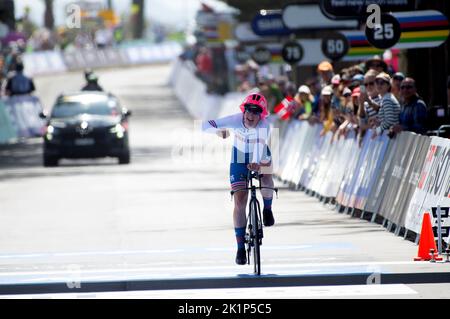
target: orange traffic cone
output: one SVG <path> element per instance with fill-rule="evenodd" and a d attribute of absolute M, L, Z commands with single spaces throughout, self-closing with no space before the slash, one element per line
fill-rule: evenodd
<path fill-rule="evenodd" d="M 426 261 L 433 260 L 437 261 L 442 260 L 442 257 L 439 257 L 438 253 L 435 253 L 437 250 L 432 227 L 431 220 L 429 212 L 425 212 L 423 216 L 423 220 L 419 244 L 418 257 L 414 258 L 414 261 Z"/>

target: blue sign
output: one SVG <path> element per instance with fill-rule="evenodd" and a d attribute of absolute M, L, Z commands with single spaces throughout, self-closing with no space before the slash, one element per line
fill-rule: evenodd
<path fill-rule="evenodd" d="M 292 34 L 290 33 L 294 33 L 284 25 L 281 12 L 279 13 L 274 13 L 258 14 L 252 19 L 251 26 L 254 33 L 260 36 L 282 36 Z"/>

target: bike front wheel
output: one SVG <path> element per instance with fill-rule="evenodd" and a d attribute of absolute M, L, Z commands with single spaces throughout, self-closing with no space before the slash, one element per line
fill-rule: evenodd
<path fill-rule="evenodd" d="M 254 272 L 257 276 L 261 274 L 261 265 L 260 246 L 262 238 L 262 234 L 261 229 L 262 227 L 260 219 L 260 211 L 258 203 L 256 200 L 250 202 L 250 219 L 251 229 L 251 236 L 253 243 L 251 246 L 253 255 L 254 268 Z"/>

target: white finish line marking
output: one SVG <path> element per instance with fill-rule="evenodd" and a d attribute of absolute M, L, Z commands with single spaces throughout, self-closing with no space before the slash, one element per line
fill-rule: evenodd
<path fill-rule="evenodd" d="M 214 270 L 225 269 L 243 269 L 243 267 L 231 265 L 229 266 L 219 266 L 215 267 L 207 266 L 180 266 L 172 267 L 168 266 L 154 267 L 130 268 L 121 267 L 108 269 L 83 269 L 80 266 L 80 271 L 85 274 L 94 273 L 108 273 L 120 271 L 121 273 L 125 272 L 139 272 L 143 271 L 147 272 L 158 271 L 162 269 L 166 271 L 183 271 L 210 270 L 213 268 Z M 263 264 L 264 268 L 301 268 L 316 267 L 314 268 L 323 267 L 356 267 L 392 265 L 420 265 L 419 263 L 412 261 L 396 261 L 391 262 L 357 262 L 335 263 L 313 263 L 291 264 Z M 65 270 L 34 271 L 0 272 L 0 277 L 5 276 L 10 276 L 19 274 L 24 275 L 34 275 L 39 274 L 43 275 L 48 274 L 58 274 L 62 275 L 70 273 L 73 273 L 73 270 L 63 269 Z"/>
<path fill-rule="evenodd" d="M 242 298 L 259 299 L 318 298 L 349 297 L 353 298 L 363 297 L 386 296 L 410 296 L 419 294 L 416 291 L 403 284 L 396 284 L 394 285 L 359 285 L 337 286 L 303 287 L 238 288 L 220 289 L 198 289 L 176 290 L 142 291 L 94 293 L 76 294 L 78 293 L 61 294 L 25 295 L 5 296 L 1 296 L 0 299 L 237 299 Z"/>
<path fill-rule="evenodd" d="M 128 268 L 129 265 L 117 265 L 117 267 L 91 269 L 73 264 L 69 267 L 51 270 L 45 269 L 40 270 L 10 271 L 0 272 L 0 284 L 23 284 L 72 282 L 76 277 L 79 282 L 108 282 L 124 280 L 182 279 L 191 278 L 201 278 L 206 279 L 210 278 L 247 276 L 252 274 L 252 266 L 223 265 L 213 266 L 186 266 L 150 265 L 142 267 L 132 267 Z M 363 262 L 305 263 L 283 264 L 279 263 L 275 264 L 263 264 L 263 277 L 283 276 L 355 274 L 389 273 L 388 269 L 383 269 L 383 266 L 408 265 L 421 266 L 417 262 L 401 261 L 396 262 Z"/>

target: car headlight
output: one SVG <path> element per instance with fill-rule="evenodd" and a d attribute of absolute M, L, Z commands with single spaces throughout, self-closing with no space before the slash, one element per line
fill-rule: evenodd
<path fill-rule="evenodd" d="M 52 126 L 54 125 L 48 125 L 46 129 L 46 136 L 47 140 L 51 141 L 52 140 L 54 136 L 56 136 L 60 133 L 60 129 L 56 127 Z"/>
<path fill-rule="evenodd" d="M 118 124 L 116 125 L 110 129 L 110 133 L 116 134 L 117 138 L 121 139 L 122 138 L 124 137 L 125 129 L 121 124 Z"/>

